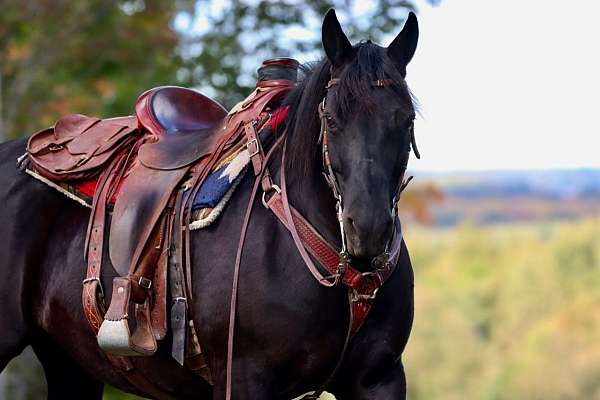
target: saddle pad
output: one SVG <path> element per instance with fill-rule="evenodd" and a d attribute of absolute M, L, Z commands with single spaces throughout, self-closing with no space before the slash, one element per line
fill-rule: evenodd
<path fill-rule="evenodd" d="M 244 175 L 250 160 L 245 146 L 241 146 L 230 152 L 216 165 L 203 183 L 195 197 L 192 208 L 193 216 L 190 226 L 191 230 L 204 228 L 212 224 L 222 212 Z M 83 182 L 75 185 L 70 185 L 49 180 L 38 174 L 33 170 L 27 169 L 27 173 L 82 205 L 91 208 L 95 188 L 97 183 L 97 179 Z M 110 199 L 110 205 L 114 205 L 116 195 Z"/>

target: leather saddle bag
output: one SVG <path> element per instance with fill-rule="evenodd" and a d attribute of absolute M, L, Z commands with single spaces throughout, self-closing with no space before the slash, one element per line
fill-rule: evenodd
<path fill-rule="evenodd" d="M 105 165 L 113 158 L 114 154 L 130 145 L 141 136 L 136 117 L 122 117 L 102 120 L 97 118 L 76 114 L 66 116 L 58 120 L 55 126 L 38 132 L 30 137 L 27 147 L 29 157 L 35 168 L 48 178 L 57 182 L 71 182 L 79 180 L 91 179 L 100 173 Z"/>

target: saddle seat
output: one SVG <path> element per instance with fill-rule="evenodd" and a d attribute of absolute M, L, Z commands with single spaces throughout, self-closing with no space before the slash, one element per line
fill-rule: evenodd
<path fill-rule="evenodd" d="M 136 105 L 136 115 L 140 124 L 155 136 L 160 136 L 207 129 L 212 127 L 227 115 L 227 110 L 217 102 L 192 89 L 174 86 L 163 86 L 151 89 L 143 93 L 138 99 Z"/>
<path fill-rule="evenodd" d="M 155 137 L 155 143 L 150 142 L 140 148 L 138 156 L 140 162 L 149 168 L 160 170 L 171 170 L 186 167 L 212 151 L 215 143 L 220 136 L 220 132 L 212 128 L 227 115 L 226 109 L 215 101 L 194 90 L 172 86 L 152 88 L 141 95 L 136 104 L 136 115 L 140 125 Z"/>

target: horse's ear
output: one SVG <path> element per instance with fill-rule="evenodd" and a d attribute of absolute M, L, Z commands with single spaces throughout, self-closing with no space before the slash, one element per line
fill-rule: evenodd
<path fill-rule="evenodd" d="M 416 15 L 412 12 L 410 12 L 402 30 L 392 42 L 387 49 L 388 56 L 393 60 L 403 77 L 406 77 L 406 67 L 411 60 L 415 52 L 417 45 L 419 33 L 418 21 Z"/>
<path fill-rule="evenodd" d="M 322 28 L 322 41 L 325 53 L 335 69 L 341 66 L 352 58 L 354 54 L 354 49 L 343 31 L 336 15 L 335 10 L 330 9 L 325 16 Z"/>

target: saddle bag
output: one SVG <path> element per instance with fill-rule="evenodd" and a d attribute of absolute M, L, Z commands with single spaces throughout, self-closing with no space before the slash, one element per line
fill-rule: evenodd
<path fill-rule="evenodd" d="M 39 174 L 55 182 L 71 182 L 81 180 L 90 179 L 98 175 L 113 158 L 116 153 L 130 146 L 141 136 L 136 117 L 122 117 L 102 120 L 97 118 L 76 114 L 60 118 L 53 127 L 45 129 L 36 133 L 30 137 L 27 147 L 29 158 Z"/>

